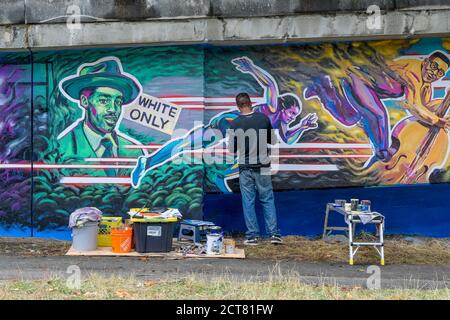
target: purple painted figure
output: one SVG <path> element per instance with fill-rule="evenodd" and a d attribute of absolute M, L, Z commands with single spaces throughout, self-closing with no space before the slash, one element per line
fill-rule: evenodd
<path fill-rule="evenodd" d="M 291 126 L 290 124 L 294 122 L 300 115 L 302 109 L 300 99 L 294 94 L 290 93 L 280 94 L 277 83 L 269 73 L 261 68 L 255 65 L 250 58 L 244 56 L 231 60 L 239 71 L 252 75 L 264 90 L 264 94 L 265 102 L 254 107 L 255 111 L 263 113 L 271 120 L 272 127 L 279 129 L 280 138 L 286 143 L 291 144 L 297 142 L 305 131 L 317 128 L 317 115 L 314 113 L 310 113 L 300 120 L 298 124 Z"/>
<path fill-rule="evenodd" d="M 361 68 L 354 67 L 361 74 L 367 74 L 366 79 L 349 70 L 347 73 L 349 78 L 344 78 L 340 80 L 339 88 L 333 85 L 329 76 L 324 75 L 314 78 L 314 84 L 306 89 L 304 95 L 307 100 L 315 97 L 319 99 L 325 109 L 340 123 L 345 126 L 353 126 L 359 123 L 361 124 L 371 143 L 374 150 L 374 154 L 364 165 L 365 168 L 369 167 L 378 160 L 385 162 L 390 160 L 392 156 L 396 151 L 390 144 L 390 132 L 389 117 L 386 108 L 380 99 L 395 98 L 403 97 L 404 91 L 404 85 L 398 80 L 384 72 L 375 73 L 371 72 L 370 75 Z"/>

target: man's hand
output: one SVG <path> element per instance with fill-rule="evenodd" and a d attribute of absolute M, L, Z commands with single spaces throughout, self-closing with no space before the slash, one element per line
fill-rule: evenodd
<path fill-rule="evenodd" d="M 318 122 L 317 124 L 318 118 L 318 117 L 316 113 L 311 113 L 306 116 L 300 121 L 300 127 L 304 128 L 306 130 L 314 129 L 318 128 Z"/>
<path fill-rule="evenodd" d="M 247 57 L 238 57 L 240 58 L 236 58 L 231 61 L 236 67 L 236 69 L 244 73 L 247 73 L 253 71 L 254 67 L 252 60 Z"/>

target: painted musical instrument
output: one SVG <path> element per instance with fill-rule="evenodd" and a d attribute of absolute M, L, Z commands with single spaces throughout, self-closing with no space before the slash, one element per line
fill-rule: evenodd
<path fill-rule="evenodd" d="M 409 117 L 401 122 L 392 137 L 398 140 L 400 144 L 399 149 L 388 163 L 381 163 L 377 167 L 382 170 L 381 176 L 382 182 L 389 184 L 397 184 L 428 183 L 429 176 L 433 170 L 443 165 L 448 155 L 449 140 L 447 130 L 434 125 L 427 124 L 413 117 Z M 450 91 L 447 91 L 446 96 L 436 112 L 436 115 L 441 118 L 445 117 L 450 105 Z"/>

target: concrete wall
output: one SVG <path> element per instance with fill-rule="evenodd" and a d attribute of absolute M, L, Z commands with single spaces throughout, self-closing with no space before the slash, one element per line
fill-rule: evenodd
<path fill-rule="evenodd" d="M 110 46 L 180 44 L 199 43 L 228 43 L 233 44 L 301 42 L 353 39 L 405 38 L 423 36 L 443 36 L 449 32 L 449 2 L 444 0 L 424 1 L 381 1 L 311 1 L 289 0 L 243 1 L 207 0 L 173 1 L 152 0 L 142 1 L 121 1 L 115 0 L 99 1 L 3 0 L 0 15 L 0 50 L 33 48 L 38 49 L 90 46 Z M 380 27 L 372 28 L 368 19 L 374 18 L 373 11 L 367 12 L 369 5 L 377 5 L 380 9 Z M 69 22 L 81 22 L 80 28 L 69 28 L 65 25 Z"/>
<path fill-rule="evenodd" d="M 96 22 L 95 18 L 113 21 L 138 21 L 150 19 L 191 18 L 213 17 L 224 18 L 234 18 L 238 17 L 245 18 L 280 16 L 317 13 L 333 14 L 345 12 L 362 13 L 371 5 L 378 5 L 382 11 L 411 10 L 435 10 L 442 9 L 449 5 L 445 0 L 369 0 L 354 1 L 350 0 L 326 0 L 322 1 L 308 0 L 193 0 L 184 1 L 168 0 L 105 0 L 101 1 L 61 0 L 3 0 L 0 24 L 18 24 L 57 23 L 65 22 L 65 18 L 60 18 L 67 14 L 69 5 L 77 5 L 81 10 L 81 14 L 86 15 L 81 18 L 83 22 Z"/>

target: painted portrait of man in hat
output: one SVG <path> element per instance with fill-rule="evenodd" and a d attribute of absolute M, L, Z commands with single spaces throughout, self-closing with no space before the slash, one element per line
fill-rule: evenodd
<path fill-rule="evenodd" d="M 138 81 L 131 75 L 123 72 L 120 60 L 114 57 L 106 57 L 91 63 L 82 64 L 78 69 L 77 74 L 65 78 L 59 83 L 59 88 L 66 98 L 77 103 L 83 112 L 83 116 L 61 133 L 58 137 L 61 154 L 68 157 L 79 158 L 135 158 L 145 154 L 139 149 L 127 148 L 126 146 L 140 143 L 117 130 L 120 123 L 123 106 L 129 104 L 135 100 L 142 91 Z M 117 170 L 105 169 L 105 175 L 113 176 L 118 174 Z"/>

